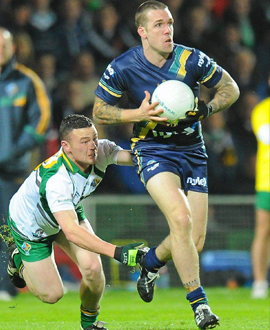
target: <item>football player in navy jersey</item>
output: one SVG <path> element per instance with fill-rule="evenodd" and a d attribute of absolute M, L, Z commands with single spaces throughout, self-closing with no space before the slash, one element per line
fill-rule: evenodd
<path fill-rule="evenodd" d="M 94 119 L 98 124 L 116 125 L 134 123 L 134 135 L 131 140 L 133 160 L 139 175 L 147 190 L 167 219 L 171 232 L 158 247 L 151 248 L 141 263 L 141 273 L 136 287 L 143 301 L 150 302 L 153 297 L 155 281 L 158 277 L 158 269 L 172 259 L 182 282 L 187 291 L 187 297 L 193 309 L 197 326 L 201 329 L 213 328 L 219 323 L 219 319 L 210 309 L 206 295 L 200 282 L 198 253 L 202 250 L 205 239 L 208 211 L 207 158 L 201 131 L 201 120 L 231 106 L 239 96 L 238 86 L 229 74 L 205 54 L 198 50 L 173 43 L 173 18 L 167 6 L 159 1 L 147 1 L 139 6 L 135 18 L 138 33 L 141 38 L 142 45 L 131 49 L 115 59 L 109 64 L 103 75 L 95 92 Z M 150 97 L 157 85 L 169 79 L 176 79 L 182 81 L 191 87 L 197 99 L 195 110 L 187 114 L 188 119 L 179 122 L 177 126 L 171 126 L 159 115 L 163 110 L 155 110 L 156 103 L 150 104 Z M 199 98 L 199 84 L 214 89 L 214 98 L 207 104 Z M 116 104 L 125 91 L 129 100 L 129 109 L 121 109 Z"/>

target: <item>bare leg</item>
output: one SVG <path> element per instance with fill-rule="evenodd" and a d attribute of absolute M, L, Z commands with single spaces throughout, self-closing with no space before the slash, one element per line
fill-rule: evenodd
<path fill-rule="evenodd" d="M 30 291 L 38 298 L 42 301 L 48 303 L 54 303 L 58 301 L 63 295 L 63 285 L 58 271 L 52 254 L 51 256 L 47 258 L 40 261 L 34 262 L 29 262 L 23 261 L 25 267 L 23 271 L 23 276 L 26 283 Z"/>
<path fill-rule="evenodd" d="M 94 310 L 98 309 L 105 285 L 105 278 L 104 273 L 102 267 L 100 256 L 98 254 L 85 250 L 66 240 L 64 235 L 61 231 L 57 237 L 56 242 L 71 258 L 77 265 L 82 275 L 80 290 L 80 294 L 82 305 L 85 309 Z M 84 221 L 79 224 L 91 232 L 93 231 L 88 221 Z"/>
<path fill-rule="evenodd" d="M 201 252 L 203 248 L 205 240 L 208 215 L 208 194 L 189 191 L 187 196 L 191 210 L 193 224 L 192 235 L 197 251 L 197 252 Z M 170 236 L 169 234 L 156 249 L 156 253 L 159 259 L 165 262 L 171 260 L 171 251 Z"/>
<path fill-rule="evenodd" d="M 170 241 L 172 258 L 179 275 L 184 285 L 188 292 L 192 291 L 200 286 L 199 271 L 199 261 L 198 254 L 195 247 L 192 236 L 192 226 L 191 211 L 187 198 L 180 188 L 180 180 L 178 176 L 168 172 L 164 172 L 158 174 L 150 179 L 147 184 L 147 190 L 155 201 L 167 219 L 170 229 Z M 156 251 L 157 257 L 160 258 L 161 247 L 158 247 Z M 166 240 L 164 244 L 169 243 Z"/>
<path fill-rule="evenodd" d="M 256 217 L 255 234 L 252 246 L 252 251 L 251 249 L 252 257 L 253 273 L 255 281 L 264 281 L 267 279 L 267 275 L 269 259 L 270 237 L 270 212 L 260 209 L 256 211 Z"/>

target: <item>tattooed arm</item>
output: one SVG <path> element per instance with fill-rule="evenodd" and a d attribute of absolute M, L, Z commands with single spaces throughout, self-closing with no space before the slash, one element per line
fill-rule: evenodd
<path fill-rule="evenodd" d="M 228 72 L 223 69 L 223 72 L 221 80 L 218 83 L 214 88 L 216 91 L 214 97 L 208 104 L 212 106 L 213 112 L 212 114 L 226 109 L 230 107 L 238 98 L 240 94 L 238 86 L 236 83 L 228 73 Z"/>
<path fill-rule="evenodd" d="M 166 122 L 168 120 L 167 118 L 159 117 L 159 114 L 163 112 L 161 109 L 157 110 L 154 109 L 158 102 L 151 104 L 149 103 L 150 95 L 146 90 L 145 97 L 141 104 L 139 108 L 135 109 L 122 109 L 116 106 L 113 106 L 107 103 L 100 98 L 96 96 L 93 111 L 93 117 L 94 121 L 98 124 L 109 125 L 116 125 L 132 123 L 143 121 L 152 121 L 158 123 Z"/>

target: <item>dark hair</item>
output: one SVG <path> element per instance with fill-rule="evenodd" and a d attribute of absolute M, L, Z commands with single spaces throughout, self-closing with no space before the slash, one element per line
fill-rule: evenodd
<path fill-rule="evenodd" d="M 147 19 L 146 20 L 146 15 L 149 10 L 164 10 L 168 8 L 168 6 L 161 2 L 157 1 L 147 1 L 143 3 L 142 3 L 138 8 L 135 15 L 135 23 L 138 29 L 139 26 L 145 26 Z"/>
<path fill-rule="evenodd" d="M 92 120 L 87 117 L 83 115 L 75 114 L 73 114 L 63 119 L 60 125 L 59 134 L 60 140 L 68 140 L 68 136 L 73 129 L 85 128 L 94 126 Z"/>

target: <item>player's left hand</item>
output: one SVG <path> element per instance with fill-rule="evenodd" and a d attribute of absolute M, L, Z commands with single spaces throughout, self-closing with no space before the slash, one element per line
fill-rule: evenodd
<path fill-rule="evenodd" d="M 203 100 L 199 100 L 197 96 L 195 99 L 195 104 L 194 109 L 190 111 L 190 110 L 186 112 L 186 118 L 199 121 L 210 116 L 213 112 L 213 110 L 212 106 L 208 104 L 208 106 Z"/>
<path fill-rule="evenodd" d="M 132 267 L 136 266 L 136 264 L 140 262 L 141 258 L 145 253 L 145 251 L 141 248 L 143 247 L 143 243 L 132 243 L 127 245 L 121 246 L 117 246 L 115 250 L 114 259 L 115 259 L 124 264 L 128 266 L 132 266 Z"/>

